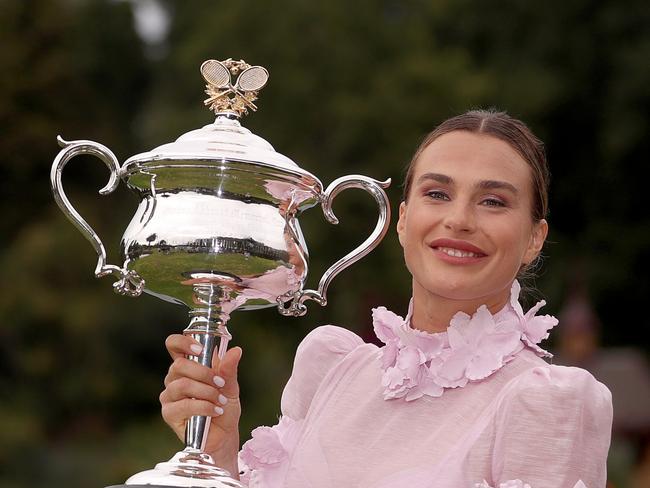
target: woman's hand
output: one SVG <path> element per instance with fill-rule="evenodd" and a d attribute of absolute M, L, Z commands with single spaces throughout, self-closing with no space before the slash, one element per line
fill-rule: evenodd
<path fill-rule="evenodd" d="M 241 412 L 239 397 L 239 387 L 237 379 L 237 368 L 243 351 L 238 347 L 228 350 L 223 360 L 219 362 L 216 348 L 212 368 L 207 367 L 186 358 L 185 355 L 198 355 L 201 350 L 201 345 L 189 336 L 175 334 L 169 336 L 166 341 L 166 347 L 173 360 L 164 381 L 165 388 L 160 395 L 163 418 L 181 440 L 184 441 L 185 426 L 190 417 L 197 415 L 212 417 L 205 449 L 207 453 L 211 454 L 217 465 L 230 471 L 231 475 L 236 477 L 238 473 L 237 458 L 239 447 L 239 439 L 238 424 Z"/>

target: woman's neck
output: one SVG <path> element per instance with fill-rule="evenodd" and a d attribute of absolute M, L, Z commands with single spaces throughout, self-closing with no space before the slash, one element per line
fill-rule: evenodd
<path fill-rule="evenodd" d="M 508 301 L 510 296 L 510 287 L 499 293 L 474 299 L 453 299 L 431 293 L 413 281 L 413 309 L 411 319 L 411 328 L 433 333 L 446 331 L 453 316 L 459 312 L 463 312 L 469 315 L 473 315 L 481 305 L 486 305 L 493 315 L 502 309 Z"/>

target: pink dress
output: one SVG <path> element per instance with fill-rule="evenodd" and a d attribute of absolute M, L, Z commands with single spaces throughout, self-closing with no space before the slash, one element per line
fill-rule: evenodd
<path fill-rule="evenodd" d="M 524 314 L 518 302 L 519 284 L 514 282 L 510 303 L 494 316 L 483 306 L 472 316 L 460 313 L 453 318 L 447 333 L 431 334 L 409 328 L 409 315 L 405 320 L 382 307 L 373 311 L 374 329 L 384 348 L 366 343 L 347 329 L 331 326 L 319 327 L 306 337 L 297 350 L 293 372 L 282 396 L 282 416 L 276 426 L 256 428 L 240 453 L 241 480 L 250 487 L 277 488 L 366 488 L 604 488 L 612 417 L 611 395 L 607 388 L 582 369 L 549 365 L 540 357 L 549 355 L 537 345 L 557 322 L 552 316 L 535 316 L 543 301 Z"/>

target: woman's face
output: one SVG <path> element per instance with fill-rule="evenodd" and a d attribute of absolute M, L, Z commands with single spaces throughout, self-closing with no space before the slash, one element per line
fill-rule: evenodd
<path fill-rule="evenodd" d="M 413 277 L 413 296 L 434 295 L 445 299 L 476 301 L 491 308 L 502 306 L 507 301 L 511 284 L 523 264 L 529 263 L 539 254 L 547 233 L 546 221 L 533 222 L 531 215 L 533 196 L 531 169 L 516 151 L 505 142 L 491 136 L 463 131 L 455 131 L 441 136 L 427 146 L 416 161 L 412 184 L 407 203 L 401 203 L 397 228 L 400 242 L 403 248 L 406 264 Z"/>

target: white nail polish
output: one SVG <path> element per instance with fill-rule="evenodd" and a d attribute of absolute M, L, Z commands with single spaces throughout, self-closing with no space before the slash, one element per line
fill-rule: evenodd
<path fill-rule="evenodd" d="M 222 377 L 218 376 L 214 376 L 213 380 L 217 387 L 222 387 L 225 385 L 225 381 Z"/>
<path fill-rule="evenodd" d="M 223 408 L 217 406 L 213 408 L 215 409 L 214 410 L 217 415 L 222 415 L 224 412 Z"/>
<path fill-rule="evenodd" d="M 228 401 L 227 399 L 224 395 L 220 394 L 218 398 L 218 400 L 220 404 L 225 406 L 226 405 Z"/>
<path fill-rule="evenodd" d="M 191 351 L 197 354 L 201 353 L 202 349 L 203 349 L 201 345 L 197 344 L 192 344 L 190 347 Z"/>

